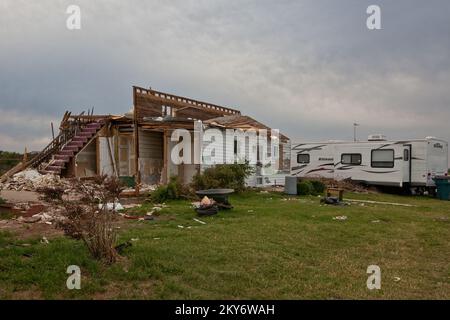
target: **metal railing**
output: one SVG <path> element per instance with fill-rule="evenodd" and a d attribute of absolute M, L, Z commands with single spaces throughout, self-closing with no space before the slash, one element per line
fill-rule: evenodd
<path fill-rule="evenodd" d="M 96 121 L 101 120 L 104 116 L 85 115 L 84 112 L 79 115 L 73 115 L 72 116 L 70 112 L 66 112 L 61 123 L 60 128 L 60 133 L 37 155 L 32 159 L 25 164 L 24 168 L 29 167 L 36 168 L 43 163 L 50 160 L 50 159 L 56 152 L 61 151 L 66 144 L 71 141 L 73 137 L 89 123 Z"/>

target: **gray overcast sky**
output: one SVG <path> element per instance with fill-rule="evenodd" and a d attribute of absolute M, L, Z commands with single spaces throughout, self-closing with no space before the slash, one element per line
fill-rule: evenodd
<path fill-rule="evenodd" d="M 278 128 L 294 140 L 353 139 L 352 122 L 360 122 L 359 136 L 364 139 L 370 133 L 384 133 L 390 138 L 421 138 L 430 135 L 450 140 L 450 1 L 378 0 L 237 1 L 227 0 L 139 1 L 89 0 L 0 0 L 0 150 L 39 150 L 50 141 L 50 121 L 58 125 L 64 110 L 81 111 L 94 106 L 96 113 L 122 114 L 131 108 L 131 85 L 138 85 L 236 108 L 274 128 Z M 66 9 L 71 3 L 81 6 L 82 30 L 70 32 L 66 27 Z M 366 27 L 366 8 L 371 4 L 380 5 L 382 12 L 382 30 L 369 31 Z"/>

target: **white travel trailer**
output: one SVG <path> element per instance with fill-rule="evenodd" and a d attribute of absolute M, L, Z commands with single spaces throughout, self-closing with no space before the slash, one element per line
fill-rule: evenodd
<path fill-rule="evenodd" d="M 332 178 L 338 180 L 349 179 L 370 185 L 391 186 L 416 189 L 422 191 L 435 187 L 433 179 L 436 176 L 448 175 L 448 142 L 431 137 L 423 139 L 395 141 L 387 141 L 383 135 L 371 135 L 367 141 L 355 142 L 348 142 L 332 141 L 320 143 L 291 143 L 291 175 L 301 177 L 317 177 Z"/>

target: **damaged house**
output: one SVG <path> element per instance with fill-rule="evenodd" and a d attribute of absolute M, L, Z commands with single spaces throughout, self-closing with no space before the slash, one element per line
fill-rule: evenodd
<path fill-rule="evenodd" d="M 277 155 L 277 161 L 269 167 L 256 162 L 255 173 L 247 181 L 248 185 L 253 186 L 284 184 L 284 176 L 290 172 L 290 150 L 289 139 L 280 133 L 276 138 L 280 142 L 273 148 L 270 128 L 251 118 L 243 115 L 238 110 L 140 87 L 133 87 L 133 108 L 125 115 L 95 115 L 89 112 L 76 115 L 66 112 L 61 122 L 59 134 L 35 157 L 20 167 L 20 170 L 30 167 L 38 169 L 42 173 L 51 173 L 66 177 L 90 177 L 100 174 L 115 175 L 128 182 L 129 186 L 139 186 L 143 184 L 153 184 L 166 183 L 171 176 L 178 176 L 183 183 L 189 183 L 194 175 L 212 164 L 203 164 L 204 158 L 199 161 L 175 163 L 171 156 L 179 141 L 172 136 L 175 130 L 192 133 L 192 148 L 195 148 L 195 128 L 199 126 L 203 128 L 213 128 L 227 135 L 231 134 L 227 129 L 252 130 L 266 129 L 269 133 L 266 138 L 268 155 Z M 215 153 L 223 153 L 224 157 L 236 157 L 238 147 L 236 142 L 230 145 L 214 139 L 208 142 L 200 140 L 200 157 L 203 157 L 201 151 L 210 145 L 216 143 Z M 258 154 L 263 152 L 259 147 L 245 144 L 246 154 Z M 191 150 L 191 158 L 195 157 L 195 150 Z"/>

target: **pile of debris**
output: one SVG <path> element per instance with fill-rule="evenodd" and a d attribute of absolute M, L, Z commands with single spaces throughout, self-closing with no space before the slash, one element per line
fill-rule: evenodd
<path fill-rule="evenodd" d="M 370 187 L 360 183 L 350 180 L 352 179 L 337 180 L 325 178 L 307 178 L 310 180 L 316 180 L 320 181 L 325 184 L 326 188 L 337 188 L 342 189 L 347 192 L 362 193 L 376 193 L 377 189 L 374 187 Z"/>
<path fill-rule="evenodd" d="M 2 184 L 2 188 L 5 190 L 24 191 L 35 191 L 40 188 L 47 187 L 62 186 L 63 183 L 59 176 L 50 174 L 42 175 L 36 170 L 32 169 L 28 169 L 11 176 L 7 181 Z"/>
<path fill-rule="evenodd" d="M 139 185 L 139 191 L 142 195 L 143 194 L 155 191 L 157 189 L 158 185 L 150 185 L 142 183 L 140 184 Z M 136 189 L 133 187 L 127 187 L 122 191 L 122 195 L 124 196 L 131 195 L 135 195 Z"/>
<path fill-rule="evenodd" d="M 51 211 L 45 211 L 29 216 L 24 216 L 22 215 L 17 218 L 17 221 L 27 223 L 44 223 L 50 225 L 54 223 L 63 219 L 60 213 L 54 210 L 49 210 Z"/>
<path fill-rule="evenodd" d="M 205 195 L 202 200 L 200 202 L 196 202 L 192 203 L 194 209 L 200 217 L 201 216 L 208 216 L 217 214 L 219 209 L 217 204 L 214 200 L 209 198 Z"/>

